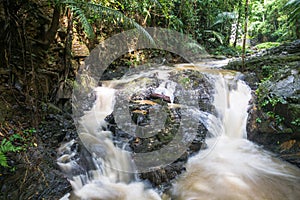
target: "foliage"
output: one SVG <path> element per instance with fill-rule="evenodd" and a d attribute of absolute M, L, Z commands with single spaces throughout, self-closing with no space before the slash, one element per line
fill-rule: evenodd
<path fill-rule="evenodd" d="M 233 56 L 240 56 L 242 54 L 242 50 L 241 46 L 238 46 L 235 48 L 231 46 L 227 46 L 221 45 L 223 46 L 218 46 L 212 53 L 216 55 L 220 55 Z"/>
<path fill-rule="evenodd" d="M 13 134 L 7 134 L 5 138 L 3 138 L 1 143 L 0 144 L 0 166 L 10 168 L 9 164 L 8 166 L 7 159 L 7 153 L 12 152 L 12 153 L 16 153 L 20 151 L 25 150 L 30 146 L 36 146 L 36 144 L 31 139 L 34 133 L 36 133 L 36 129 L 35 128 L 31 128 L 23 130 L 19 130 L 18 128 L 9 126 L 10 130 L 12 128 L 14 129 L 9 132 L 13 132 Z M 3 128 L 2 126 L 2 130 L 4 130 Z M 11 168 L 11 169 L 15 169 L 13 168 Z"/>
<path fill-rule="evenodd" d="M 266 49 L 274 47 L 280 46 L 281 43 L 279 42 L 263 42 L 265 43 L 261 43 L 255 46 L 257 49 L 261 50 L 262 49 Z"/>
<path fill-rule="evenodd" d="M 285 97 L 274 95 L 274 94 L 270 92 L 270 87 L 269 89 L 270 81 L 273 76 L 274 70 L 272 67 L 268 66 L 263 66 L 263 72 L 262 72 L 265 77 L 259 84 L 257 90 L 255 91 L 257 96 L 258 105 L 259 109 L 261 109 L 266 112 L 268 119 L 272 120 L 273 121 L 278 125 L 282 123 L 284 121 L 284 117 L 278 114 L 276 114 L 275 109 L 277 104 L 287 104 L 287 101 L 283 98 Z M 255 121 L 260 122 L 261 122 L 261 119 Z"/>
<path fill-rule="evenodd" d="M 298 39 L 300 39 L 300 0 L 289 0 L 285 6 L 284 5 L 283 9 L 287 14 L 288 12 L 289 20 L 289 26 L 288 26 L 290 29 L 295 30 L 295 37 Z"/>
<path fill-rule="evenodd" d="M 251 4 L 250 27 L 250 37 L 254 39 L 259 43 L 271 41 L 272 42 L 279 41 L 283 41 L 287 40 L 296 39 L 295 21 L 297 14 L 294 15 L 294 13 L 297 13 L 297 5 L 300 6 L 295 2 L 299 2 L 299 0 L 290 0 L 288 3 L 288 0 L 270 0 L 266 1 L 254 0 Z"/>
<path fill-rule="evenodd" d="M 129 26 L 136 28 L 139 32 L 143 33 L 147 38 L 153 42 L 153 40 L 149 34 L 144 28 L 134 21 L 134 19 L 128 17 L 121 12 L 117 10 L 101 5 L 101 3 L 97 3 L 87 2 L 75 0 L 64 0 L 60 2 L 60 3 L 64 5 L 72 11 L 77 20 L 81 23 L 82 27 L 84 30 L 88 37 L 93 38 L 95 37 L 94 30 L 88 19 L 88 17 L 92 15 L 94 19 L 100 18 L 101 20 L 105 17 L 113 17 L 113 19 L 122 23 L 124 23 Z"/>
<path fill-rule="evenodd" d="M 142 28 L 146 26 L 158 26 L 178 31 L 190 35 L 200 43 L 208 48 L 216 48 L 220 46 L 229 47 L 232 34 L 234 30 L 232 27 L 238 23 L 235 37 L 238 39 L 242 33 L 243 27 L 244 14 L 243 3 L 231 0 L 226 1 L 200 0 L 187 1 L 175 0 L 170 1 L 166 0 L 125 0 L 121 1 L 99 0 L 84 1 L 80 0 L 55 0 L 73 12 L 75 17 L 81 25 L 88 37 L 92 38 L 95 36 L 95 32 L 103 30 L 99 25 L 108 26 L 112 23 L 116 28 L 122 26 L 125 28 L 132 27 L 137 29 L 151 40 L 149 34 Z M 249 22 L 250 26 L 250 32 L 249 36 L 259 43 L 279 40 L 280 41 L 286 40 L 292 38 L 294 32 L 289 29 L 288 19 L 288 15 L 285 10 L 289 10 L 299 3 L 299 0 L 270 0 L 266 1 L 254 0 L 250 2 Z M 294 8 L 293 13 L 298 13 L 299 9 Z M 232 52 L 226 55 L 237 54 Z M 270 47 L 268 45 L 263 47 Z"/>
<path fill-rule="evenodd" d="M 5 154 L 9 152 L 17 152 L 21 150 L 22 149 L 21 147 L 17 147 L 12 144 L 11 141 L 4 139 L 3 139 L 0 145 L 0 166 L 7 167 L 9 167 L 7 162 L 7 158 Z"/>
<path fill-rule="evenodd" d="M 291 22 L 295 21 L 296 23 L 299 22 L 300 16 L 300 0 L 289 0 L 285 5 L 283 8 L 284 9 L 291 14 L 289 14 L 289 19 Z"/>
<path fill-rule="evenodd" d="M 290 123 L 293 125 L 300 127 L 300 118 L 298 118 L 294 120 Z"/>

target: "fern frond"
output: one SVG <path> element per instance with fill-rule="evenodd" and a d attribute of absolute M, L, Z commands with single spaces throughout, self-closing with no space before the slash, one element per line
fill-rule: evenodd
<path fill-rule="evenodd" d="M 62 1 L 61 3 L 66 5 L 67 9 L 68 7 L 74 15 L 74 17 L 78 19 L 78 20 L 81 24 L 84 31 L 89 38 L 94 38 L 95 36 L 93 29 L 86 16 L 84 13 L 84 12 L 79 6 L 78 8 L 78 3 L 72 0 L 68 0 L 66 1 Z"/>
<path fill-rule="evenodd" d="M 21 147 L 17 147 L 12 144 L 11 141 L 6 140 L 8 139 L 3 139 L 0 145 L 0 165 L 4 167 L 9 167 L 7 163 L 7 158 L 5 154 L 5 153 L 10 152 L 16 152 L 22 149 Z"/>
<path fill-rule="evenodd" d="M 4 154 L 8 152 L 16 152 L 22 149 L 21 147 L 17 147 L 12 144 L 11 141 L 9 141 L 5 139 L 3 139 L 3 141 L 1 143 L 0 148 L 0 152 L 4 153 Z"/>
<path fill-rule="evenodd" d="M 7 161 L 7 157 L 4 155 L 5 154 L 0 151 L 0 165 L 4 167 L 8 167 Z"/>

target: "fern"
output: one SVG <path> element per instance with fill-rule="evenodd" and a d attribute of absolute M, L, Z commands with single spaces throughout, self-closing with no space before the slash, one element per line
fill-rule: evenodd
<path fill-rule="evenodd" d="M 0 151 L 0 166 L 7 167 L 8 167 L 7 160 L 7 158 L 4 153 Z"/>
<path fill-rule="evenodd" d="M 114 17 L 117 21 L 124 22 L 128 24 L 130 26 L 136 28 L 138 32 L 142 33 L 151 43 L 154 43 L 153 39 L 149 33 L 141 26 L 132 19 L 128 17 L 119 11 L 110 8 L 102 5 L 88 2 L 77 2 L 73 0 L 65 0 L 67 1 L 62 1 L 61 3 L 66 5 L 66 7 L 70 8 L 74 15 L 81 23 L 84 30 L 88 37 L 92 38 L 96 35 L 94 35 L 93 29 L 86 16 L 84 12 L 84 10 L 86 10 L 95 12 L 101 16 L 105 15 Z"/>
<path fill-rule="evenodd" d="M 21 147 L 17 147 L 15 146 L 9 141 L 5 139 L 3 139 L 2 143 L 1 141 L 0 150 L 0 165 L 4 167 L 8 167 L 7 160 L 7 158 L 5 154 L 8 152 L 16 152 L 22 149 Z"/>

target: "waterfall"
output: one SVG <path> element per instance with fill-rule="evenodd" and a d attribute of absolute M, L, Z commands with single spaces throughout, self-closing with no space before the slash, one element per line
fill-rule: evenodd
<path fill-rule="evenodd" d="M 224 128 L 224 132 L 223 134 L 229 137 L 234 138 L 246 138 L 246 127 L 248 112 L 247 114 L 248 104 L 251 98 L 251 90 L 244 82 L 240 80 L 236 80 L 234 76 L 224 75 L 221 74 L 215 82 L 215 86 L 214 105 L 217 111 L 217 116 L 221 121 L 221 123 Z M 216 134 L 220 136 L 220 133 Z"/>
<path fill-rule="evenodd" d="M 115 91 L 113 88 L 103 87 L 98 87 L 94 89 L 97 98 L 91 110 L 85 113 L 80 120 L 80 125 L 78 129 L 80 140 L 92 155 L 92 162 L 96 169 L 88 171 L 83 174 L 72 177 L 71 183 L 75 196 L 70 198 L 108 200 L 130 200 L 134 199 L 145 200 L 155 200 L 160 199 L 159 195 L 153 190 L 145 189 L 145 185 L 141 182 L 136 182 L 136 179 L 133 173 L 136 169 L 128 152 L 122 150 L 114 146 L 111 133 L 110 131 L 106 131 L 104 127 L 106 127 L 105 117 L 112 113 L 115 99 Z M 70 150 L 70 146 L 75 142 L 72 141 L 66 145 L 63 145 L 59 150 L 63 155 L 58 159 L 58 163 L 64 172 L 69 172 L 76 164 L 76 162 L 70 160 L 75 154 Z M 62 158 L 66 158 L 67 156 L 70 162 L 62 163 Z M 63 199 L 68 199 L 71 194 L 67 194 Z"/>
<path fill-rule="evenodd" d="M 209 130 L 214 137 L 208 139 L 207 142 L 209 146 L 207 150 L 199 152 L 197 155 L 189 159 L 186 167 L 186 171 L 175 183 L 172 191 L 175 198 L 181 200 L 191 199 L 195 200 L 216 199 L 228 200 L 255 199 L 299 199 L 300 195 L 300 173 L 299 169 L 287 163 L 275 158 L 272 154 L 262 149 L 246 139 L 246 128 L 248 104 L 251 97 L 251 90 L 242 80 L 235 80 L 235 77 L 220 74 L 215 80 L 215 87 L 214 104 L 216 111 L 216 120 L 211 120 L 209 126 Z"/>
<path fill-rule="evenodd" d="M 300 199 L 300 170 L 293 166 L 276 158 L 270 153 L 246 139 L 246 128 L 251 90 L 240 78 L 238 73 L 207 68 L 200 69 L 194 66 L 193 70 L 199 70 L 209 78 L 214 87 L 214 93 L 211 97 L 214 109 L 211 113 L 197 110 L 195 106 L 188 110 L 191 117 L 195 118 L 205 126 L 209 133 L 206 141 L 208 148 L 199 152 L 188 160 L 185 172 L 174 181 L 171 191 L 172 199 L 179 200 L 191 200 L 214 199 L 228 200 L 241 199 Z M 137 92 L 148 87 L 150 79 L 156 78 L 153 82 L 160 82 L 153 91 L 160 95 L 170 97 L 171 107 L 189 107 L 185 105 L 175 105 L 174 101 L 180 93 L 176 93 L 176 83 L 169 79 L 171 70 L 185 70 L 184 67 L 175 69 L 165 67 L 161 69 L 151 70 L 145 72 L 141 72 L 125 77 L 117 83 L 113 81 L 107 82 L 101 87 L 97 87 L 93 90 L 97 97 L 93 106 L 90 110 L 85 112 L 79 121 L 78 134 L 81 142 L 92 158 L 86 160 L 93 166 L 85 170 L 78 162 L 78 156 L 74 150 L 74 140 L 62 145 L 58 150 L 59 154 L 58 163 L 61 168 L 69 178 L 73 189 L 72 193 L 66 195 L 62 200 L 69 199 L 129 200 L 154 200 L 162 198 L 157 190 L 149 188 L 149 185 L 138 179 L 135 172 L 137 167 L 130 153 L 119 148 L 114 145 L 111 132 L 106 129 L 107 125 L 105 118 L 112 113 L 117 102 L 116 94 L 119 89 L 123 87 L 129 92 Z"/>

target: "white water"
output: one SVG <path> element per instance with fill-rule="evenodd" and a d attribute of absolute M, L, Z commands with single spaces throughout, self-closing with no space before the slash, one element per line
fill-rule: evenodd
<path fill-rule="evenodd" d="M 300 199 L 299 169 L 279 160 L 246 139 L 246 127 L 248 103 L 251 97 L 251 92 L 248 86 L 241 81 L 237 81 L 236 77 L 227 73 L 216 75 L 217 70 L 213 70 L 212 80 L 215 84 L 214 105 L 216 109 L 216 114 L 207 114 L 208 129 L 212 137 L 207 139 L 208 149 L 204 150 L 188 160 L 186 167 L 187 171 L 175 182 L 172 191 L 173 199 L 183 200 L 222 199 Z M 80 121 L 79 136 L 81 141 L 89 151 L 93 153 L 92 161 L 96 169 L 71 178 L 73 191 L 69 198 L 65 195 L 64 199 L 135 200 L 141 200 L 162 199 L 154 189 L 147 189 L 144 183 L 137 180 L 133 174 L 127 172 L 135 171 L 135 167 L 129 154 L 115 147 L 111 138 L 111 133 L 102 128 L 106 126 L 104 118 L 112 112 L 115 102 L 115 94 L 114 83 L 108 83 L 109 87 L 99 87 L 95 89 L 97 96 L 96 102 L 92 109 L 84 114 Z M 75 141 L 71 142 L 62 146 L 59 150 L 63 155 L 58 160 L 60 167 L 67 173 L 78 167 L 70 147 Z M 158 88 L 156 92 L 173 97 L 175 86 L 171 84 L 167 87 L 167 79 Z M 148 85 L 144 83 L 136 83 L 137 90 Z M 143 75 L 132 76 L 130 80 L 121 80 L 124 82 L 136 79 Z M 166 71 L 162 71 L 164 79 L 168 77 Z M 131 86 L 130 90 L 135 90 Z"/>
<path fill-rule="evenodd" d="M 251 97 L 250 88 L 241 81 L 235 82 L 231 77 L 225 76 L 225 79 L 222 75 L 216 81 L 216 93 L 214 97 L 214 105 L 217 111 L 218 119 L 214 123 L 221 123 L 221 127 L 217 124 L 212 123 L 209 129 L 215 137 L 208 140 L 209 147 L 208 149 L 189 159 L 185 172 L 174 185 L 173 192 L 175 199 L 182 200 L 194 200 L 219 199 L 223 200 L 264 199 L 280 200 L 289 199 L 300 199 L 300 173 L 299 169 L 287 163 L 273 157 L 270 153 L 263 150 L 259 147 L 246 139 L 246 126 L 248 103 Z"/>
<path fill-rule="evenodd" d="M 97 98 L 93 107 L 90 111 L 86 112 L 80 121 L 80 125 L 78 129 L 79 133 L 79 137 L 81 141 L 85 146 L 89 152 L 92 152 L 94 166 L 96 166 L 97 170 L 92 170 L 84 174 L 73 177 L 70 181 L 74 193 L 71 199 L 116 200 L 131 200 L 135 199 L 144 200 L 155 200 L 160 199 L 159 195 L 153 190 L 145 189 L 145 185 L 141 182 L 131 182 L 135 180 L 135 178 L 131 172 L 135 171 L 135 168 L 130 156 L 127 152 L 115 147 L 111 138 L 111 132 L 102 129 L 106 126 L 105 117 L 112 113 L 114 104 L 115 90 L 111 88 L 103 87 L 99 87 L 95 89 Z M 70 163 L 64 164 L 60 162 L 67 155 L 65 154 L 57 160 L 61 168 L 66 172 L 67 172 L 73 167 L 76 162 L 72 161 Z M 63 145 L 59 150 L 66 153 L 66 148 L 68 149 L 70 145 Z M 70 194 L 67 194 L 63 199 L 68 199 Z M 68 156 L 72 158 L 72 153 Z"/>

